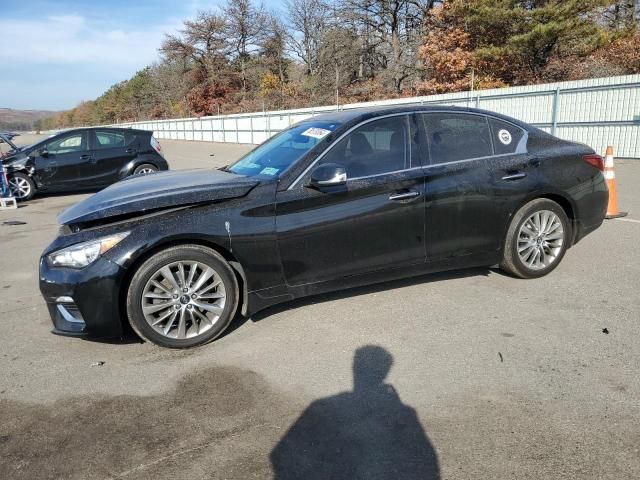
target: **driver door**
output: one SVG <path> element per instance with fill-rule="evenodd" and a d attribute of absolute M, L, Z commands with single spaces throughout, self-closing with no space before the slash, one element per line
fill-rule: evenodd
<path fill-rule="evenodd" d="M 56 189 L 77 189 L 81 165 L 91 160 L 87 150 L 87 136 L 85 131 L 80 132 L 73 132 L 55 139 L 47 143 L 44 152 L 38 154 L 35 161 L 36 165 L 36 171 L 40 178 L 41 183 L 47 188 Z"/>
<path fill-rule="evenodd" d="M 276 224 L 278 245 L 287 285 L 297 286 L 385 269 L 423 263 L 426 259 L 424 236 L 425 221 L 424 198 L 424 177 L 417 148 L 417 128 L 414 116 L 402 114 L 369 121 L 354 129 L 326 151 L 314 167 L 328 163 L 339 164 L 346 168 L 347 181 L 343 188 L 323 191 L 307 187 L 311 172 L 285 190 L 276 194 Z"/>

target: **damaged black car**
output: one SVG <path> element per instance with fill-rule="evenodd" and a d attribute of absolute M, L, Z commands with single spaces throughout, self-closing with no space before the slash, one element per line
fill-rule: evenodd
<path fill-rule="evenodd" d="M 30 200 L 36 193 L 47 192 L 76 192 L 98 190 L 131 175 L 147 174 L 168 169 L 168 165 L 161 152 L 160 144 L 149 131 L 118 128 L 85 128 L 66 131 L 55 135 L 33 145 L 14 149 L 1 160 L 6 170 L 11 193 L 19 201 Z"/>
<path fill-rule="evenodd" d="M 603 160 L 585 145 L 562 140 L 512 118 L 481 110 L 449 107 L 398 107 L 346 111 L 313 117 L 284 130 L 230 166 L 218 170 L 169 172 L 124 180 L 75 205 L 60 215 L 61 233 L 43 253 L 40 263 L 40 286 L 58 334 L 103 337 L 120 336 L 129 326 L 143 339 L 171 348 L 193 347 L 215 339 L 226 329 L 236 314 L 249 316 L 267 307 L 299 297 L 430 272 L 498 264 L 514 277 L 533 278 L 546 275 L 559 265 L 567 249 L 601 225 L 606 213 L 608 193 L 602 172 Z"/>

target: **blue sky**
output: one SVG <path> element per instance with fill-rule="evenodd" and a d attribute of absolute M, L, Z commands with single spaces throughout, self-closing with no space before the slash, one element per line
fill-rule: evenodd
<path fill-rule="evenodd" d="M 0 0 L 0 108 L 63 110 L 73 107 L 81 101 L 96 98 L 112 84 L 128 78 L 141 68 L 157 60 L 159 47 L 165 33 L 173 33 L 179 29 L 183 20 L 194 16 L 200 10 L 208 10 L 226 2 L 222 0 L 105 0 Z M 265 6 L 272 7 L 281 1 L 264 1 Z"/>

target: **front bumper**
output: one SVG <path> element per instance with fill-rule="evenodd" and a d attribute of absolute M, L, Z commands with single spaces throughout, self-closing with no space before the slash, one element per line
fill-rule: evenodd
<path fill-rule="evenodd" d="M 54 326 L 53 333 L 70 336 L 109 338 L 122 336 L 123 332 L 120 309 L 120 286 L 125 271 L 118 265 L 102 257 L 83 269 L 51 268 L 43 257 L 40 261 L 40 290 L 45 300 Z"/>

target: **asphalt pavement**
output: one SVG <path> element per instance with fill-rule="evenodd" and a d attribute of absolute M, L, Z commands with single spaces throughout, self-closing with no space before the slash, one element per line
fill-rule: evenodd
<path fill-rule="evenodd" d="M 617 162 L 619 205 L 630 213 L 626 219 L 609 221 L 570 250 L 553 274 L 537 280 L 517 280 L 490 268 L 426 276 L 298 300 L 268 310 L 233 325 L 232 330 L 214 343 L 188 351 L 166 350 L 131 339 L 106 343 L 54 336 L 37 284 L 37 265 L 40 252 L 57 234 L 56 214 L 87 195 L 41 196 L 13 211 L 0 213 L 0 478 L 7 479 L 183 479 L 317 478 L 526 479 L 640 479 L 640 222 L 640 160 Z M 207 168 L 224 165 L 248 150 L 249 146 L 193 142 L 162 141 L 171 168 Z"/>

